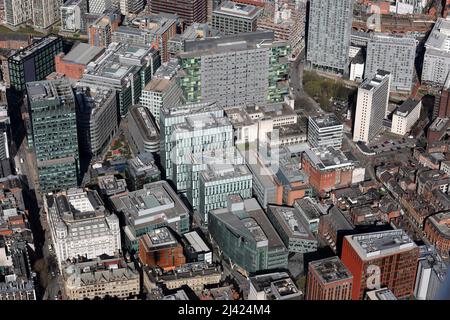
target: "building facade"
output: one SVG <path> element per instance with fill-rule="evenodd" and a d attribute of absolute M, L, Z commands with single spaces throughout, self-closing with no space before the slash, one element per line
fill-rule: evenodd
<path fill-rule="evenodd" d="M 55 71 L 55 66 L 54 57 L 61 52 L 63 52 L 63 41 L 62 37 L 55 35 L 51 35 L 42 38 L 24 49 L 17 51 L 15 54 L 8 58 L 8 63 L 10 82 L 11 88 L 17 91 L 23 91 L 27 82 L 44 80 L 49 74 Z"/>
<path fill-rule="evenodd" d="M 430 84 L 439 86 L 443 86 L 448 78 L 450 70 L 450 49 L 448 44 L 450 40 L 449 31 L 450 33 L 450 21 L 448 17 L 446 19 L 442 18 L 438 18 L 425 44 L 425 52 L 422 71 L 422 82 L 426 84 Z"/>
<path fill-rule="evenodd" d="M 407 99 L 394 113 L 392 119 L 392 123 L 391 132 L 400 135 L 406 135 L 411 129 L 418 120 L 419 120 L 422 108 L 422 102 L 417 100 Z"/>
<path fill-rule="evenodd" d="M 134 105 L 129 110 L 127 117 L 127 122 L 128 124 L 126 133 L 127 139 L 134 154 L 147 153 L 145 152 L 154 153 L 159 153 L 160 145 L 160 137 L 158 129 L 152 118 L 150 111 L 142 105 Z"/>
<path fill-rule="evenodd" d="M 353 0 L 311 0 L 309 10 L 309 23 L 307 49 L 307 60 L 312 68 L 340 74 L 348 73 L 350 38 L 352 25 L 353 11 Z"/>
<path fill-rule="evenodd" d="M 230 196 L 227 208 L 217 209 L 210 212 L 208 220 L 208 229 L 214 241 L 219 247 L 225 258 L 229 259 L 231 264 L 234 265 L 244 273 L 250 273 L 265 270 L 287 267 L 288 251 L 264 212 L 257 202 L 255 198 L 243 200 L 240 196 Z"/>
<path fill-rule="evenodd" d="M 60 10 L 61 30 L 71 32 L 84 31 L 86 30 L 85 19 L 84 15 L 87 13 L 88 9 L 87 4 L 87 0 L 70 0 L 60 6 Z"/>
<path fill-rule="evenodd" d="M 374 76 L 366 79 L 358 88 L 357 102 L 353 135 L 353 141 L 357 142 L 360 141 L 367 143 L 380 131 L 383 125 L 383 119 L 387 118 L 388 110 L 389 95 L 391 83 L 391 74 L 380 70 Z"/>
<path fill-rule="evenodd" d="M 192 103 L 216 101 L 219 106 L 233 106 L 254 104 L 262 105 L 268 102 L 282 102 L 289 91 L 287 81 L 289 69 L 288 57 L 290 53 L 290 48 L 287 42 L 281 41 L 274 41 L 273 33 L 269 31 L 242 34 L 213 39 L 199 40 L 186 43 L 185 52 L 179 54 L 181 68 L 183 73 L 180 78 L 180 84 L 186 102 Z"/>
<path fill-rule="evenodd" d="M 414 287 L 419 253 L 419 249 L 403 230 L 398 230 L 386 231 L 357 235 L 344 236 L 341 259 L 344 264 L 353 276 L 352 300 L 362 300 L 366 291 L 383 287 L 389 288 L 398 299 L 412 297 L 414 293 Z"/>
<path fill-rule="evenodd" d="M 383 70 L 387 72 L 391 73 L 391 91 L 410 92 L 414 84 L 415 70 L 415 64 L 417 41 L 413 38 L 397 36 L 393 36 L 384 34 L 375 34 L 369 41 L 367 48 L 365 73 L 364 74 L 366 79 L 374 76 L 379 70 Z"/>
<path fill-rule="evenodd" d="M 341 149 L 343 136 L 343 126 L 334 114 L 329 114 L 324 116 L 314 117 L 309 117 L 308 124 L 308 142 L 312 148 L 326 148 L 330 146 L 336 149 Z"/>

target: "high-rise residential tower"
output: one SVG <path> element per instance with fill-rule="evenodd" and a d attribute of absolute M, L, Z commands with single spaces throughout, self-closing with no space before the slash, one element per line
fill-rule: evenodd
<path fill-rule="evenodd" d="M 36 157 L 40 188 L 44 192 L 54 191 L 77 186 L 79 156 L 77 130 L 75 97 L 69 81 L 65 78 L 61 79 L 26 83 L 30 120 L 30 126 L 28 134 L 28 143 L 35 153 Z"/>
<path fill-rule="evenodd" d="M 366 143 L 376 135 L 382 127 L 383 119 L 387 116 L 388 110 L 389 94 L 390 88 L 391 76 L 389 72 L 378 70 L 375 76 L 368 78 L 359 86 L 358 91 L 357 103 L 355 117 L 353 137 L 353 142 L 361 141 Z"/>
<path fill-rule="evenodd" d="M 353 4 L 354 0 L 310 0 L 309 25 L 307 45 L 307 60 L 312 68 L 334 73 L 345 74 L 348 72 L 349 64 L 349 53 L 353 11 Z"/>

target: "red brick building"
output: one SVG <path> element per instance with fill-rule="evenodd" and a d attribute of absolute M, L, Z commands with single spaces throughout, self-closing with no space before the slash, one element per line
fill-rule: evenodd
<path fill-rule="evenodd" d="M 337 256 L 315 261 L 309 263 L 309 267 L 307 281 L 306 300 L 351 300 L 353 277 L 349 271 Z"/>
<path fill-rule="evenodd" d="M 427 238 L 436 248 L 442 257 L 447 258 L 449 257 L 450 245 L 450 211 L 439 213 L 430 217 L 426 220 L 425 225 L 424 231 Z"/>
<path fill-rule="evenodd" d="M 88 63 L 94 60 L 100 56 L 104 52 L 103 48 L 93 46 L 83 43 L 78 43 L 66 56 L 63 52 L 55 56 L 55 62 L 56 72 L 64 75 L 68 78 L 76 80 L 80 80 Z"/>
<path fill-rule="evenodd" d="M 186 263 L 186 259 L 183 253 L 183 248 L 177 241 L 171 233 L 169 229 L 164 227 L 153 231 L 142 236 L 139 241 L 139 258 L 144 265 L 153 266 L 158 266 L 165 270 L 173 269 L 181 265 Z"/>
<path fill-rule="evenodd" d="M 309 176 L 309 184 L 319 193 L 326 193 L 338 188 L 346 187 L 351 185 L 354 166 L 353 162 L 347 159 L 343 153 L 330 147 L 326 151 L 307 150 L 302 157 L 302 168 Z"/>
<path fill-rule="evenodd" d="M 349 235 L 344 238 L 341 259 L 344 264 L 354 277 L 352 295 L 352 300 L 363 300 L 366 291 L 387 287 L 399 298 L 405 298 L 413 296 L 419 250 L 418 246 L 413 242 L 403 230 L 394 230 L 356 235 Z"/>

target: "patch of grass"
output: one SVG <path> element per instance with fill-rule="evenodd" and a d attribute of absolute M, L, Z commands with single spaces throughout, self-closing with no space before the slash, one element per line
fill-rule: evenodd
<path fill-rule="evenodd" d="M 337 80 L 329 79 L 319 76 L 316 72 L 312 71 L 305 70 L 303 76 L 303 85 L 306 92 L 312 97 L 316 99 L 321 106 L 325 111 L 331 111 L 331 103 L 332 99 L 344 101 L 348 101 L 349 97 L 353 92 L 354 90 L 347 88 L 341 81 Z"/>

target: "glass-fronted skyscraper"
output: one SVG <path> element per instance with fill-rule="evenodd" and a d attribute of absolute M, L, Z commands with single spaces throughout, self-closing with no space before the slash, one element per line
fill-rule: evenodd
<path fill-rule="evenodd" d="M 26 84 L 27 93 L 30 118 L 30 123 L 28 135 L 28 144 L 34 150 L 36 157 L 40 188 L 42 192 L 46 192 L 64 189 L 77 186 L 78 172 L 78 162 L 79 156 L 77 130 L 75 98 L 69 81 L 65 79 L 60 79 L 56 80 L 32 82 Z"/>
<path fill-rule="evenodd" d="M 8 58 L 8 64 L 11 88 L 17 91 L 23 91 L 27 82 L 44 80 L 49 74 L 55 71 L 55 56 L 63 51 L 63 38 L 57 35 L 49 35 L 27 47 L 15 53 L 15 54 Z"/>
<path fill-rule="evenodd" d="M 268 102 L 282 102 L 289 91 L 288 79 L 289 67 L 288 57 L 291 51 L 289 44 L 285 41 L 275 41 L 273 31 L 261 31 L 196 41 L 185 42 L 185 51 L 179 55 L 180 63 L 182 71 L 179 84 L 183 91 L 185 101 L 189 103 L 216 101 L 218 106 L 225 107 L 240 105 L 252 105 L 257 104 L 262 105 Z"/>

